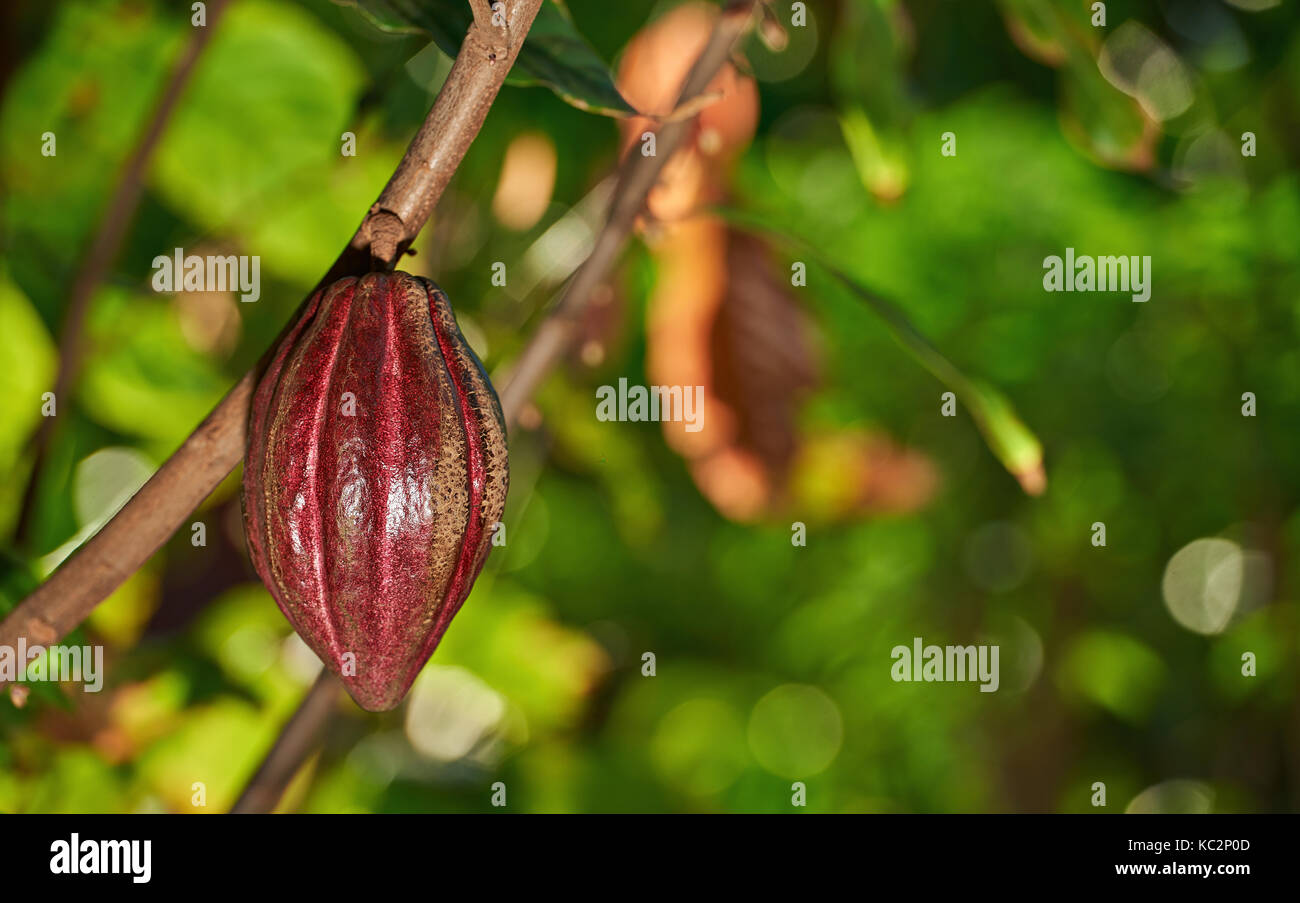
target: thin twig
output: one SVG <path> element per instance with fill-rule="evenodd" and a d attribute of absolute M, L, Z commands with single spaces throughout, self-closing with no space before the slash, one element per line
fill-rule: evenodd
<path fill-rule="evenodd" d="M 230 811 L 234 814 L 263 813 L 272 811 L 295 774 L 314 748 L 339 697 L 342 685 L 329 670 L 322 671 L 293 715 L 282 730 L 277 740 Z"/>
<path fill-rule="evenodd" d="M 89 615 L 92 610 L 150 558 L 237 464 L 244 448 L 247 413 L 255 380 L 253 372 L 245 375 L 180 447 L 116 515 L 0 624 L 0 647 L 15 648 L 22 637 L 30 644 L 48 645 L 59 640 Z M 0 672 L 0 686 L 6 681 Z"/>
<path fill-rule="evenodd" d="M 542 378 L 567 350 L 572 340 L 574 323 L 612 267 L 665 164 L 689 132 L 689 121 L 663 123 L 656 140 L 660 154 L 646 158 L 634 153 L 623 162 L 605 226 L 586 260 L 579 267 L 556 307 L 547 316 L 500 387 L 499 393 L 507 423 L 512 423 Z M 232 812 L 272 811 L 288 782 L 315 747 L 311 739 L 321 735 L 334 707 L 314 697 L 328 694 L 331 704 L 342 686 L 335 681 L 325 690 L 320 679 L 289 722 Z M 679 108 L 701 94 L 750 28 L 759 2 L 735 3 L 723 14 L 709 42 L 688 75 L 678 102 Z M 258 801 L 262 808 L 255 809 L 243 803 L 250 798 Z M 289 760 L 290 751 L 297 755 L 296 760 Z"/>
<path fill-rule="evenodd" d="M 151 117 L 136 146 L 127 160 L 124 170 L 71 288 L 60 336 L 58 366 L 53 392 L 58 404 L 67 409 L 69 395 L 79 371 L 83 352 L 84 323 L 91 299 L 119 254 L 143 192 L 144 180 L 150 161 L 183 92 L 226 7 L 228 0 L 214 0 L 209 4 L 207 26 L 198 28 L 181 56 Z M 58 424 L 58 417 L 43 418 L 30 443 L 33 465 L 22 500 L 15 530 L 15 542 L 24 545 L 32 528 L 37 491 L 52 440 Z"/>
<path fill-rule="evenodd" d="M 242 458 L 246 439 L 246 427 L 252 391 L 266 358 L 244 376 L 181 446 L 108 523 L 0 624 L 0 646 L 16 647 L 20 637 L 32 644 L 48 645 L 62 638 L 157 551 Z M 391 180 L 322 285 L 346 275 L 358 275 L 370 269 L 370 237 L 383 234 L 389 214 L 401 225 L 394 248 L 379 255 L 391 265 L 425 222 L 479 130 L 543 0 L 511 0 L 507 4 L 508 48 L 471 26 L 455 62 L 422 128 L 412 141 Z"/>
<path fill-rule="evenodd" d="M 664 122 L 656 134 L 656 155 L 644 157 L 632 150 L 623 164 L 606 223 L 586 261 L 577 270 L 554 309 L 545 318 L 513 366 L 499 393 L 507 422 L 512 424 L 543 378 L 572 343 L 579 316 L 602 281 L 606 278 L 645 205 L 647 195 L 670 157 L 688 135 L 693 122 L 689 119 Z M 703 92 L 752 26 L 759 2 L 732 4 L 721 16 L 706 47 L 690 70 L 675 107 L 686 108 Z"/>

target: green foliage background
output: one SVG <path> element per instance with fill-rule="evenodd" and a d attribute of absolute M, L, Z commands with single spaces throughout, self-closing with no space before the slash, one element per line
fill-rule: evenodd
<path fill-rule="evenodd" d="M 1001 388 L 1045 446 L 1048 493 L 1029 499 L 988 452 L 968 418 L 939 417 L 940 384 L 908 358 L 876 317 L 828 278 L 814 278 L 801 298 L 820 325 L 826 384 L 803 413 L 811 425 L 886 431 L 934 459 L 943 478 L 938 496 L 918 514 L 811 525 L 807 548 L 792 547 L 789 523 L 738 526 L 714 512 L 653 423 L 594 424 L 592 386 L 644 378 L 644 307 L 656 267 L 639 244 L 628 253 L 620 281 L 629 309 L 621 350 L 596 368 L 562 368 L 538 396 L 544 427 L 514 437 L 507 548 L 498 550 L 405 708 L 377 717 L 349 706 L 284 804 L 300 811 L 487 811 L 492 782 L 505 781 L 512 811 L 790 811 L 791 781 L 807 783 L 807 811 L 1091 811 L 1092 783 L 1105 781 L 1110 812 L 1161 784 L 1160 806 L 1255 812 L 1300 810 L 1300 695 L 1297 691 L 1300 567 L 1300 184 L 1300 39 L 1293 7 L 1252 13 L 1217 3 L 1205 29 L 1167 20 L 1156 3 L 1109 2 L 1109 29 L 1138 20 L 1175 49 L 1195 91 L 1189 111 L 1162 124 L 1149 170 L 1126 173 L 1115 161 L 1141 147 L 1142 117 L 1078 47 L 1089 26 L 1084 2 L 811 1 L 811 27 L 793 30 L 783 57 L 750 47 L 761 96 L 760 131 L 735 170 L 734 205 L 808 240 L 837 266 L 888 297 L 962 370 Z M 0 605 L 9 609 L 161 463 L 262 351 L 349 238 L 426 111 L 448 63 L 423 35 L 383 34 L 353 8 L 315 0 L 234 0 L 160 146 L 123 253 L 92 304 L 84 366 L 42 480 L 30 543 L 7 542 Z M 240 540 L 236 472 L 202 507 L 206 548 L 183 530 L 73 636 L 107 645 L 108 683 L 101 695 L 36 688 L 24 709 L 0 702 L 0 812 L 225 811 L 310 683 L 310 660 L 250 568 Z M 73 0 L 14 8 L 0 130 L 4 230 L 0 280 L 0 536 L 12 537 L 68 288 L 121 169 L 190 30 L 188 5 L 151 0 Z M 544 286 L 518 299 L 490 284 L 493 260 L 520 272 L 532 244 L 614 167 L 619 149 L 616 121 L 576 109 L 543 87 L 506 87 L 429 229 L 445 239 L 421 246 L 493 371 L 514 359 L 551 294 Z M 176 247 L 261 255 L 262 300 L 239 306 L 235 341 L 197 348 L 173 298 L 150 291 L 151 259 Z M 1205 637 L 1179 626 L 1162 600 L 1162 574 L 1175 551 L 1206 536 L 1225 536 L 1257 554 L 1268 580 L 1224 633 Z M 559 153 L 549 213 L 526 233 L 500 228 L 489 210 L 507 144 L 522 130 L 545 132 Z M 890 649 L 917 636 L 939 643 L 1002 642 L 1002 690 L 890 681 Z M 1117 294 L 1045 294 L 1041 261 L 1070 245 L 1081 253 L 1151 255 L 1154 293 L 1144 306 Z M 577 28 L 607 62 L 663 3 L 569 0 Z M 1054 68 L 1025 54 L 1026 34 L 1069 50 Z M 1227 154 L 1193 147 L 1204 133 L 1221 134 Z M 339 134 L 357 133 L 358 156 L 339 157 Z M 1257 134 L 1258 157 L 1238 154 L 1241 132 Z M 57 133 L 58 157 L 40 156 L 42 132 Z M 939 155 L 941 133 L 957 134 L 957 156 Z M 1107 523 L 1107 547 L 1089 543 L 1094 521 Z M 1244 651 L 1258 656 L 1258 676 L 1240 675 Z M 1245 391 L 1258 396 L 1258 417 L 1241 416 Z M 643 651 L 656 653 L 657 676 L 641 676 Z M 207 807 L 193 806 L 193 782 L 206 784 Z M 867 187 L 904 186 L 890 203 Z"/>

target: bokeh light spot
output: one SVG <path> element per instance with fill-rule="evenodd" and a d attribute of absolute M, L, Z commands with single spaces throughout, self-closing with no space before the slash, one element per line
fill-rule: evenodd
<path fill-rule="evenodd" d="M 735 782 L 747 764 L 744 731 L 739 715 L 730 705 L 715 699 L 698 698 L 682 703 L 662 718 L 652 739 L 650 753 L 655 767 L 669 784 L 694 795 L 708 795 L 722 791 Z"/>
<path fill-rule="evenodd" d="M 808 685 L 786 684 L 778 687 L 759 700 L 751 714 L 748 733 L 750 747 L 759 763 L 770 772 L 791 779 L 808 777 L 819 773 L 829 766 L 840 750 L 843 738 L 843 722 L 837 704 L 820 689 Z"/>
<path fill-rule="evenodd" d="M 1202 782 L 1187 780 L 1170 780 L 1152 786 L 1144 790 L 1133 799 L 1125 810 L 1126 814 L 1207 814 L 1212 811 L 1214 796 L 1212 789 Z"/>
<path fill-rule="evenodd" d="M 1222 632 L 1237 609 L 1241 597 L 1244 573 L 1244 556 L 1239 545 L 1225 539 L 1205 538 L 1189 543 L 1172 556 L 1165 570 L 1162 587 L 1165 604 L 1176 621 L 1193 632 L 1210 635 Z"/>
<path fill-rule="evenodd" d="M 499 744 L 499 730 L 506 714 L 507 705 L 503 697 L 471 672 L 459 667 L 430 665 L 421 673 L 410 695 L 407 707 L 405 730 L 411 745 L 424 756 L 442 762 L 454 762 L 475 754 L 478 759 L 493 759 L 492 753 Z"/>

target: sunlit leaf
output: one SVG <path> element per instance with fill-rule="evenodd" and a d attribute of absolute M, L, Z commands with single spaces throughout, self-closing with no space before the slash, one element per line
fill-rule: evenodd
<path fill-rule="evenodd" d="M 231 6 L 205 54 L 157 152 L 152 178 L 168 204 L 205 229 L 221 229 L 238 224 L 250 203 L 315 162 L 339 157 L 340 135 L 348 125 L 364 77 L 358 61 L 348 46 L 302 8 L 263 0 L 247 0 Z"/>
<path fill-rule="evenodd" d="M 176 729 L 161 739 L 142 754 L 138 767 L 153 793 L 165 801 L 173 811 L 202 814 L 227 811 L 279 731 L 280 721 L 288 712 L 259 711 L 245 702 L 225 698 L 213 704 L 189 710 Z M 202 808 L 194 806 L 195 782 L 203 783 L 206 805 Z"/>
<path fill-rule="evenodd" d="M 145 298 L 115 288 L 102 291 L 96 298 L 89 331 L 96 349 L 89 355 L 81 390 L 82 410 L 95 421 L 128 434 L 177 442 L 189 433 L 228 389 L 228 381 L 210 360 L 187 347 L 174 312 L 164 298 Z"/>
<path fill-rule="evenodd" d="M 432 661 L 435 666 L 460 665 L 468 669 L 520 708 L 533 728 L 549 730 L 573 725 L 581 711 L 585 698 L 609 665 L 603 651 L 585 634 L 557 623 L 548 617 L 542 600 L 518 590 L 509 579 L 480 579 L 452 629 L 448 631 Z"/>
<path fill-rule="evenodd" d="M 0 370 L 5 380 L 0 396 L 0 421 L 8 426 L 0 434 L 0 473 L 14 474 L 23 447 L 40 422 L 43 393 L 49 391 L 52 386 L 56 355 L 53 343 L 45 327 L 25 296 L 5 271 L 0 271 L 0 319 L 5 325 L 6 339 L 0 346 Z M 16 514 L 21 498 L 23 479 L 7 479 L 0 482 L 0 524 L 8 523 Z"/>
<path fill-rule="evenodd" d="M 90 749 L 83 747 L 60 751 L 48 768 L 32 785 L 24 810 L 42 813 L 110 813 L 127 811 L 127 790 L 122 775 Z"/>
<path fill-rule="evenodd" d="M 1146 645 L 1131 636 L 1111 631 L 1091 630 L 1075 639 L 1061 661 L 1058 678 L 1066 688 L 1121 717 L 1136 722 L 1145 718 L 1166 678 L 1167 669 L 1160 657 Z"/>

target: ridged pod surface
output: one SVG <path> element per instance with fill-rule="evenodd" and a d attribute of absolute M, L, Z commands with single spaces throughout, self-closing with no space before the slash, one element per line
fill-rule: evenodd
<path fill-rule="evenodd" d="M 296 631 L 341 679 L 358 704 L 371 711 L 389 710 L 399 703 L 465 600 L 490 550 L 493 525 L 501 519 L 509 481 L 505 429 L 498 399 L 479 361 L 461 335 L 446 295 L 431 281 L 396 271 L 342 279 L 312 297 L 303 316 L 281 341 L 252 398 L 242 497 L 250 557 L 261 578 Z"/>

